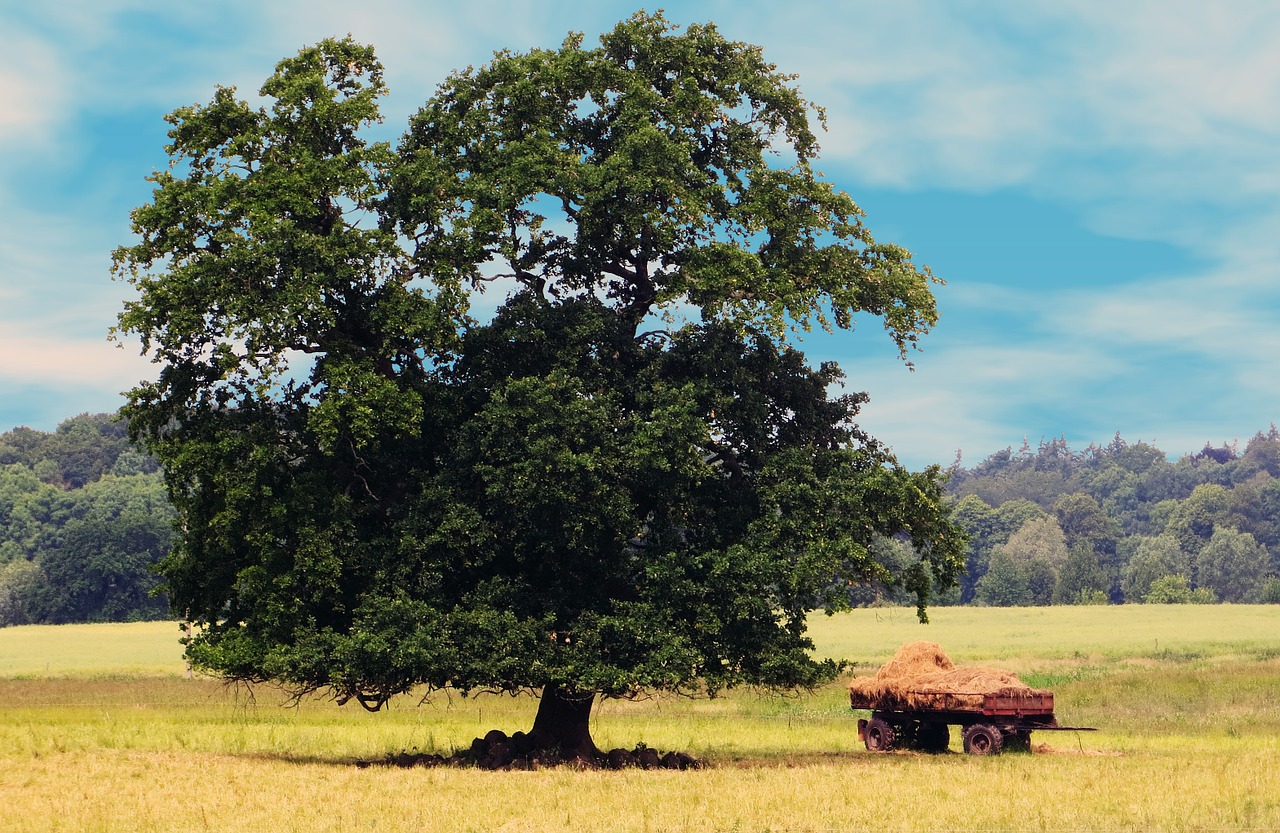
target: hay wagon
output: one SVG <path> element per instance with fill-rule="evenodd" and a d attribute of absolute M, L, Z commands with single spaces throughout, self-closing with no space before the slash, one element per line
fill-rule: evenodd
<path fill-rule="evenodd" d="M 857 678 L 849 685 L 851 708 L 871 710 L 871 718 L 858 720 L 859 737 L 870 751 L 885 752 L 899 747 L 931 752 L 947 751 L 950 741 L 950 725 L 960 726 L 964 752 L 977 755 L 994 755 L 1006 750 L 1030 751 L 1032 731 L 1057 730 L 1081 731 L 1087 728 L 1060 726 L 1054 714 L 1054 695 L 1048 691 L 1032 689 L 1010 673 L 999 669 L 955 667 L 936 643 L 920 642 L 906 644 L 874 676 Z"/>
<path fill-rule="evenodd" d="M 910 691 L 912 706 L 907 707 L 896 698 L 862 698 L 851 692 L 851 708 L 872 710 L 871 718 L 858 720 L 859 738 L 870 751 L 887 751 L 897 748 L 907 748 L 930 752 L 944 752 L 950 745 L 950 725 L 960 726 L 964 752 L 977 755 L 993 755 L 1005 750 L 1030 751 L 1032 730 L 1079 730 L 1083 727 L 1068 727 L 1059 725 L 1055 716 L 1053 694 L 1045 691 L 1027 690 L 992 693 L 971 693 Z"/>

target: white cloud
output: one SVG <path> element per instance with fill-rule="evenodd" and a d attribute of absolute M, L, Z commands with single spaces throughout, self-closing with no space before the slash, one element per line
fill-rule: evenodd
<path fill-rule="evenodd" d="M 5 61 L 0 67 L 0 140 L 4 140 L 9 152 L 18 147 L 29 148 L 47 141 L 57 123 L 66 114 L 67 82 L 54 50 L 47 42 L 15 28 L 6 32 Z"/>
<path fill-rule="evenodd" d="M 823 140 L 825 155 L 866 184 L 909 190 L 1013 191 L 1069 208 L 1095 233 L 1167 242 L 1202 259 L 1196 272 L 1085 288 L 1029 282 L 1025 294 L 956 281 L 943 299 L 944 320 L 916 362 L 919 372 L 863 369 L 850 383 L 873 393 L 864 417 L 872 431 L 922 459 L 947 460 L 958 444 L 982 454 L 1022 437 L 1091 425 L 1099 435 L 1068 439 L 1105 442 L 1113 431 L 1178 443 L 1206 441 L 1198 425 L 1263 426 L 1279 411 L 1280 338 L 1274 325 L 1280 293 L 1280 155 L 1280 50 L 1280 8 L 1264 1 L 1216 5 L 1194 2 L 1015 4 L 948 4 L 920 1 L 893 4 L 852 3 L 841 16 L 804 2 L 755 9 L 759 18 L 734 20 L 733 35 L 763 43 L 783 70 L 799 70 L 803 92 L 829 109 L 831 133 Z M 989 328 L 989 345 L 948 337 L 948 325 L 958 320 Z M 999 329 L 1004 320 L 1017 322 L 1021 345 Z"/>
<path fill-rule="evenodd" d="M 1191 352 L 1223 358 L 1239 353 L 1239 346 L 1233 337 L 1245 333 L 1260 333 L 1270 317 L 1269 311 L 1248 308 L 1248 298 L 1214 291 L 1211 279 L 1198 278 L 1193 280 L 1170 280 L 1125 286 L 1080 297 L 1080 308 L 1052 316 L 1052 324 L 1062 332 L 1071 332 L 1095 342 L 1157 347 L 1173 352 Z"/>
<path fill-rule="evenodd" d="M 1090 290 L 1022 291 L 972 284 L 947 287 L 951 312 L 965 319 L 991 322 L 980 335 L 951 335 L 944 327 L 929 338 L 912 374 L 888 360 L 842 362 L 851 372 L 850 387 L 872 392 L 861 422 L 872 434 L 894 446 L 914 466 L 950 460 L 957 448 L 965 449 L 968 464 L 1027 435 L 1033 445 L 1042 437 L 1065 434 L 1074 447 L 1106 442 L 1118 430 L 1129 440 L 1152 440 L 1174 457 L 1237 436 L 1244 438 L 1275 420 L 1280 408 L 1280 332 L 1275 329 L 1275 308 L 1210 271 L 1192 278 L 1149 281 Z M 1000 331 L 999 321 L 1017 322 L 1017 335 Z"/>
<path fill-rule="evenodd" d="M 95 339 L 69 337 L 63 334 L 36 331 L 9 323 L 0 332 L 0 385 L 11 387 L 19 384 L 73 387 L 82 391 L 108 391 L 113 394 L 137 384 L 140 379 L 154 377 L 155 369 L 146 358 L 140 356 L 138 347 L 132 344 L 120 345 L 108 343 L 104 337 Z"/>
<path fill-rule="evenodd" d="M 1220 5 L 1190 2 L 1026 4 L 994 3 L 958 5 L 922 1 L 891 4 L 855 3 L 838 16 L 813 4 L 795 3 L 733 22 L 748 38 L 764 43 L 783 69 L 798 70 L 803 91 L 829 109 L 831 131 L 824 141 L 826 156 L 851 167 L 865 183 L 904 188 L 956 188 L 979 192 L 1012 187 L 1075 203 L 1087 216 L 1106 211 L 1109 230 L 1196 245 L 1185 217 L 1189 205 L 1206 201 L 1226 208 L 1259 198 L 1274 206 L 1280 162 L 1274 151 L 1280 131 L 1280 8 L 1261 0 Z"/>
<path fill-rule="evenodd" d="M 1070 429 L 1065 422 L 1028 421 L 1028 402 L 1044 414 L 1071 414 L 1082 406 L 1081 392 L 1103 389 L 1110 381 L 1133 373 L 1133 364 L 1124 354 L 1087 341 L 1041 332 L 1021 346 L 999 341 L 996 336 L 956 340 L 937 334 L 914 359 L 915 373 L 888 359 L 841 363 L 850 371 L 849 389 L 870 391 L 871 399 L 858 421 L 873 435 L 897 449 L 902 459 L 916 467 L 932 462 L 947 463 L 961 447 L 968 457 L 984 455 L 1029 434 L 1033 443 L 1042 434 L 1054 435 Z M 1034 328 L 1044 326 L 1040 314 L 1021 305 L 1019 311 Z"/>

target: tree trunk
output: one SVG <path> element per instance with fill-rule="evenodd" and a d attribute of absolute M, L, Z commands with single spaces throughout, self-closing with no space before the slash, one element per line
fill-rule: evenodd
<path fill-rule="evenodd" d="M 590 760 L 601 755 L 590 735 L 589 719 L 596 693 L 581 695 L 569 694 L 558 686 L 550 684 L 544 687 L 539 706 L 530 735 L 539 748 L 556 750 L 566 759 Z"/>

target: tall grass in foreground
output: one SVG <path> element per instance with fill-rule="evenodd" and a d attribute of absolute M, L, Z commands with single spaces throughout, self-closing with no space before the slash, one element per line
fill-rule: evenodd
<path fill-rule="evenodd" d="M 0 813 L 5 830 L 182 831 L 341 831 L 752 831 L 1245 830 L 1274 829 L 1279 818 L 1272 785 L 1277 774 L 1274 752 L 1241 751 L 1233 755 L 1130 757 L 1038 756 L 982 760 L 949 757 L 860 756 L 797 766 L 725 767 L 686 773 L 648 771 L 497 773 L 437 770 L 360 769 L 241 756 L 200 758 L 174 753 L 131 754 L 108 751 L 37 759 L 0 773 L 11 801 Z"/>
<path fill-rule="evenodd" d="M 176 639 L 174 625 L 95 626 L 84 631 L 0 629 L 0 831 L 269 831 L 696 830 L 700 831 L 1007 830 L 1235 830 L 1280 828 L 1280 632 L 1280 609 L 1263 607 L 1135 608 L 1004 610 L 937 609 L 922 627 L 908 610 L 866 610 L 813 622 L 820 652 L 856 660 L 866 672 L 904 641 L 925 638 L 941 643 L 958 661 L 1000 664 L 1055 690 L 1061 720 L 1100 728 L 1099 733 L 1039 733 L 1040 754 L 977 759 L 961 755 L 867 754 L 857 742 L 855 720 L 839 683 L 804 696 L 779 697 L 746 690 L 713 701 L 664 698 L 601 704 L 592 727 L 600 745 L 685 749 L 712 764 L 698 772 L 487 772 L 353 766 L 353 762 L 413 748 L 447 752 L 492 728 L 527 729 L 536 705 L 532 697 L 440 697 L 423 706 L 406 697 L 378 715 L 319 699 L 287 707 L 282 693 L 265 687 L 250 694 L 207 679 L 187 679 L 174 642 L 147 658 L 142 634 Z M 86 643 L 102 657 L 124 657 L 142 676 L 119 675 L 109 663 L 85 660 Z M 44 644 L 48 674 L 32 667 L 30 645 Z"/>

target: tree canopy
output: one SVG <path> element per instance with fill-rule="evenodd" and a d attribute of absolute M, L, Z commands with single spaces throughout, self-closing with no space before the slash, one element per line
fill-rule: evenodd
<path fill-rule="evenodd" d="M 815 110 L 755 46 L 728 41 L 710 24 L 678 31 L 660 16 L 638 13 L 588 47 L 574 34 L 558 49 L 496 54 L 490 64 L 451 75 L 413 119 L 398 146 L 364 140 L 385 89 L 374 51 L 349 40 L 328 40 L 281 62 L 260 91 L 267 104 L 256 109 L 227 89 L 170 115 L 170 169 L 154 175 L 154 198 L 132 214 L 136 242 L 116 250 L 115 273 L 136 287 L 117 328 L 139 336 L 161 370 L 131 393 L 124 415 L 161 461 L 182 532 L 161 569 L 174 607 L 195 626 L 187 650 L 195 663 L 240 681 L 280 681 L 302 692 L 326 689 L 374 709 L 413 687 L 544 691 L 533 735 L 574 755 L 592 752 L 586 719 L 595 696 L 628 696 L 644 690 L 714 691 L 730 685 L 813 686 L 836 670 L 810 657 L 804 617 L 813 609 L 848 603 L 834 588 L 871 579 L 909 588 L 922 605 L 961 568 L 962 538 L 948 520 L 938 467 L 912 474 L 853 422 L 866 395 L 845 392 L 835 364 L 809 365 L 792 335 L 811 326 L 846 329 L 878 316 L 903 355 L 937 321 L 929 274 L 902 248 L 873 240 L 852 200 L 815 174 Z M 890 537 L 911 543 L 910 563 L 881 564 L 872 543 Z"/>

